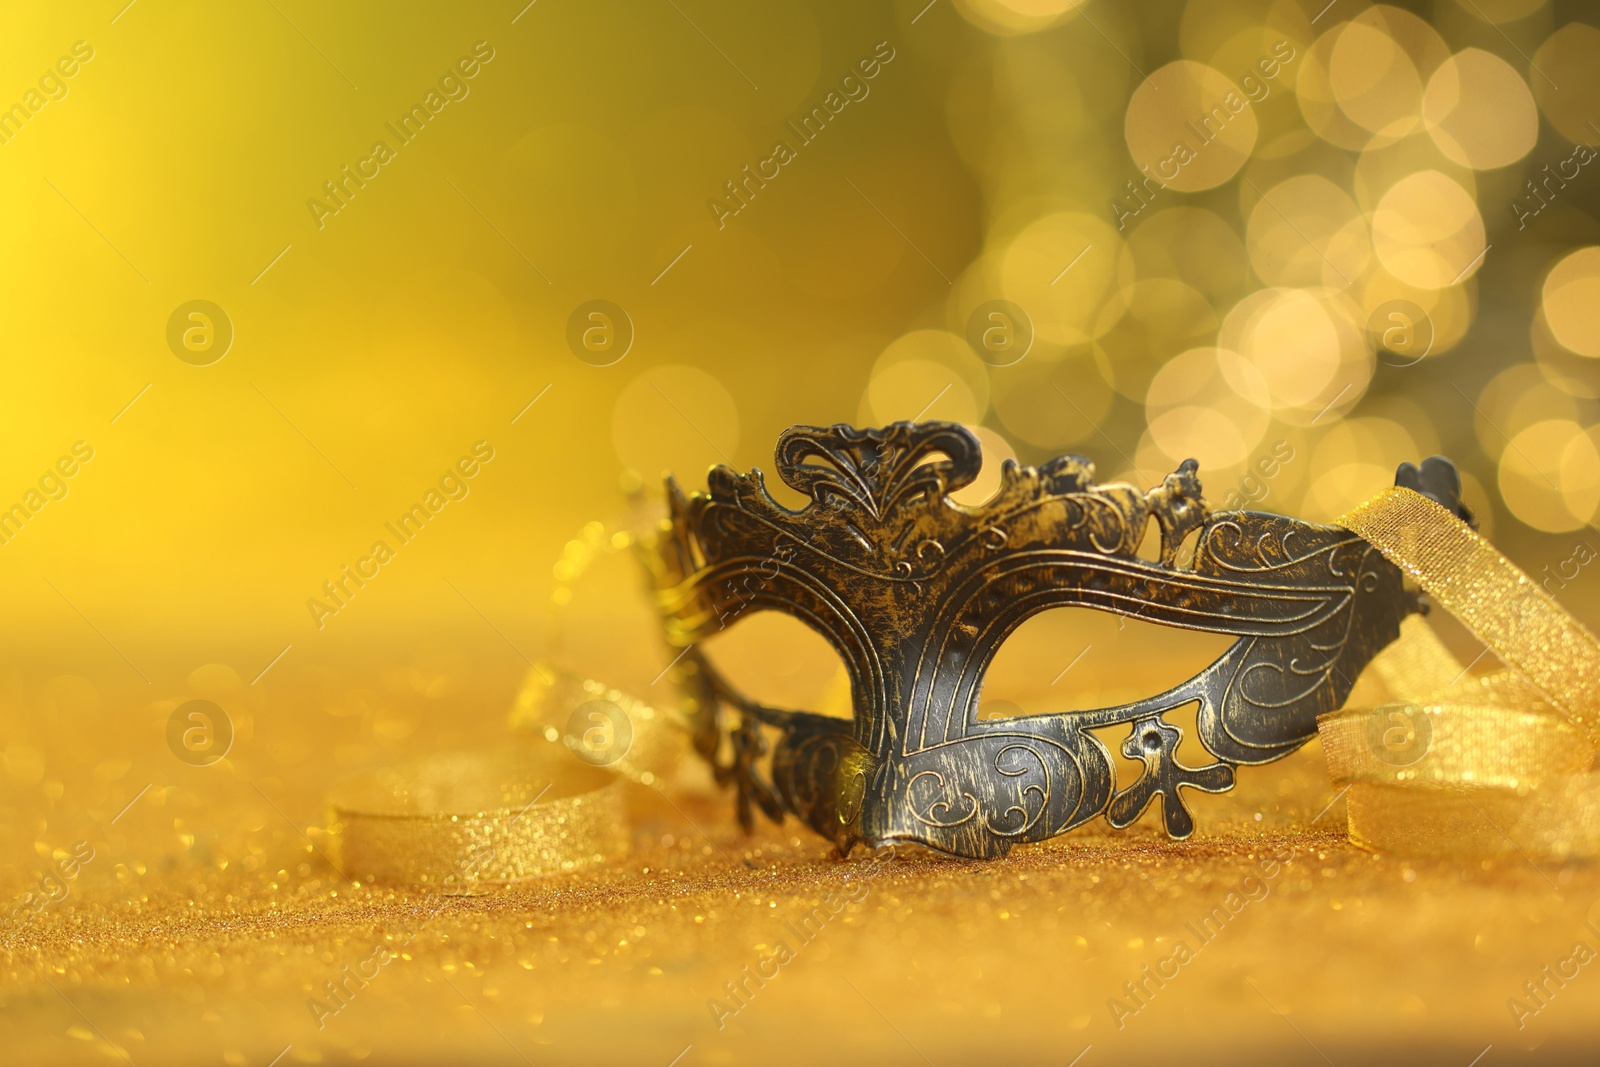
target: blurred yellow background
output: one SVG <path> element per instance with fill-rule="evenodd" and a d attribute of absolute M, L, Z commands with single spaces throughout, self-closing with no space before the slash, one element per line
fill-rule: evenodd
<path fill-rule="evenodd" d="M 995 487 L 999 460 L 1088 454 L 1102 478 L 1150 485 L 1194 455 L 1213 507 L 1257 507 L 1326 522 L 1390 483 L 1397 463 L 1441 452 L 1456 461 L 1484 532 L 1591 627 L 1600 460 L 1600 15 L 1577 0 L 1444 0 L 1395 6 L 1336 0 L 762 2 L 696 0 L 329 5 L 287 0 L 213 4 L 115 0 L 14 8 L 0 46 L 0 530 L 0 867 L 16 863 L 14 892 L 90 828 L 118 859 L 85 872 L 82 892 L 108 903 L 186 893 L 195 878 L 238 878 L 241 897 L 331 884 L 304 840 L 335 772 L 440 746 L 495 739 L 530 660 L 554 657 L 646 692 L 664 664 L 633 566 L 608 554 L 567 605 L 566 582 L 612 534 L 652 515 L 662 472 L 698 488 L 710 463 L 770 469 L 775 436 L 790 424 L 942 418 L 974 427 L 990 461 L 970 500 Z M 233 719 L 235 748 L 220 767 L 184 767 L 167 748 L 167 715 L 193 696 L 218 701 Z M 742 679 L 780 673 L 768 699 L 820 699 L 827 686 L 750 624 Z M 1326 798 L 1312 789 L 1272 816 L 1301 826 Z M 63 972 L 43 956 L 7 956 L 13 978 Z M 131 799 L 153 812 L 144 831 L 107 823 Z M 1124 638 L 1102 671 L 1151 658 Z M 694 811 L 734 841 L 722 803 Z M 563 644 L 549 626 L 551 607 L 569 607 Z M 1048 679 L 1077 649 L 1048 646 Z"/>
<path fill-rule="evenodd" d="M 1036 461 L 1070 448 L 1097 459 L 1102 476 L 1150 481 L 1195 454 L 1214 503 L 1230 499 L 1326 520 L 1387 482 L 1397 462 L 1441 450 L 1458 461 L 1487 530 L 1529 561 L 1564 559 L 1600 504 L 1600 456 L 1594 436 L 1600 270 L 1590 158 L 1600 104 L 1595 30 L 1558 3 L 1443 1 L 1428 8 L 1203 1 L 1083 13 L 1064 0 L 966 0 L 950 9 L 881 5 L 579 5 L 361 10 L 286 5 L 60 5 L 17 13 L 1 50 L 16 108 L 0 127 L 6 258 L 0 499 L 17 503 L 80 440 L 95 456 L 3 546 L 8 643 L 80 673 L 116 667 L 111 642 L 147 675 L 219 659 L 252 676 L 288 643 L 295 654 L 474 617 L 445 577 L 512 636 L 530 644 L 551 561 L 582 522 L 618 512 L 620 473 L 698 481 L 708 463 L 768 464 L 775 433 L 792 423 L 943 417 L 980 427 L 989 453 Z M 332 620 L 306 606 L 479 440 L 496 452 L 464 500 Z M 232 341 L 217 362 L 195 367 L 173 353 L 195 299 L 220 309 Z M 567 321 L 593 299 L 622 309 L 623 356 Z M 993 300 L 1019 308 L 1029 321 L 986 333 Z M 578 359 L 568 333 L 603 349 Z"/>

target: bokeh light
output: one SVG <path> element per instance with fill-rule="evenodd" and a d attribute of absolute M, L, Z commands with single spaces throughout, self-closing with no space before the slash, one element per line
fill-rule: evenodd
<path fill-rule="evenodd" d="M 1377 256 L 1387 270 L 1401 280 L 1421 288 L 1437 289 L 1456 284 L 1475 271 L 1485 252 L 1485 226 L 1472 197 L 1461 186 L 1439 171 L 1429 170 L 1413 174 L 1396 183 L 1379 202 L 1372 219 L 1373 241 Z"/>
<path fill-rule="evenodd" d="M 1600 357 L 1600 247 L 1590 246 L 1573 252 L 1557 263 L 1546 278 L 1542 291 L 1542 310 L 1550 332 L 1558 342 L 1570 351 L 1583 356 Z"/>
<path fill-rule="evenodd" d="M 1501 454 L 1498 472 L 1498 487 L 1508 509 L 1521 521 L 1538 530 L 1553 533 L 1568 532 L 1586 526 L 1600 501 L 1600 456 L 1591 437 L 1574 420 L 1563 418 L 1539 420 L 1516 433 Z"/>
<path fill-rule="evenodd" d="M 955 5 L 962 15 L 979 28 L 995 34 L 1008 36 L 1034 32 L 1056 24 L 1080 7 L 1084 0 L 955 0 Z"/>
<path fill-rule="evenodd" d="M 1246 232 L 1251 261 L 1257 276 L 1270 285 L 1346 287 L 1361 276 L 1373 254 L 1368 223 L 1349 194 L 1321 175 L 1307 174 L 1289 178 L 1265 192 L 1251 211 Z"/>
<path fill-rule="evenodd" d="M 1386 139 L 1397 139 L 1415 129 L 1421 116 L 1422 78 L 1408 55 L 1386 30 L 1363 20 L 1355 20 L 1333 32 L 1333 43 L 1328 55 L 1328 82 L 1339 108 L 1355 124 Z"/>
<path fill-rule="evenodd" d="M 1050 214 L 1032 223 L 1009 244 L 1001 270 L 1001 282 L 1006 296 L 1028 309 L 1039 337 L 1048 343 L 1064 346 L 1090 340 L 1111 327 L 1100 310 L 1119 288 L 1133 283 L 1133 265 L 1120 235 L 1105 218 L 1076 212 Z"/>
<path fill-rule="evenodd" d="M 1185 283 L 1168 278 L 1151 278 L 1139 282 L 1118 294 L 1118 300 L 1103 313 L 1101 323 L 1115 323 L 1100 338 L 1095 350 L 1101 358 L 1099 366 L 1114 388 L 1125 397 L 1136 402 L 1143 401 L 1151 379 L 1165 362 L 1187 349 L 1214 337 L 1218 322 L 1212 306 L 1199 291 Z"/>
<path fill-rule="evenodd" d="M 1261 375 L 1277 417 L 1300 425 L 1313 416 L 1345 411 L 1359 399 L 1373 371 L 1373 358 L 1362 329 L 1351 318 L 1354 307 L 1326 290 L 1275 288 L 1260 290 L 1241 301 L 1229 313 L 1219 332 L 1219 345 L 1244 356 Z"/>
<path fill-rule="evenodd" d="M 1455 0 L 1463 9 L 1474 17 L 1496 25 L 1516 22 L 1529 17 L 1545 7 L 1549 0 Z"/>
<path fill-rule="evenodd" d="M 1158 447 L 1174 462 L 1194 456 L 1206 470 L 1239 466 L 1259 445 L 1270 423 L 1271 397 L 1266 380 L 1256 366 L 1236 353 L 1214 348 L 1196 348 L 1169 360 L 1151 382 L 1146 403 L 1150 434 Z"/>
<path fill-rule="evenodd" d="M 1085 451 L 1111 409 L 1115 396 L 1092 353 L 1084 345 L 1054 364 L 1032 359 L 994 373 L 994 410 L 1004 430 L 1017 440 L 1033 446 L 1042 453 L 1055 454 L 1073 445 Z"/>
<path fill-rule="evenodd" d="M 706 371 L 693 366 L 672 364 L 654 367 L 636 376 L 618 396 L 612 412 L 611 435 L 617 454 L 630 468 L 653 479 L 665 473 L 701 469 L 717 463 L 729 463 L 739 444 L 740 422 L 738 407 L 728 389 Z"/>
<path fill-rule="evenodd" d="M 1600 52 L 1600 29 L 1586 22 L 1570 22 L 1555 31 L 1534 53 L 1529 64 L 1532 91 L 1546 118 L 1561 136 L 1569 142 L 1592 144 L 1600 137 L 1592 125 L 1600 120 L 1600 66 L 1594 59 Z"/>
<path fill-rule="evenodd" d="M 901 420 L 939 419 L 970 424 L 980 424 L 989 407 L 989 380 L 984 368 L 963 338 L 942 330 L 917 330 L 902 336 L 887 347 L 874 364 L 859 419 L 865 425 L 882 425 Z"/>
<path fill-rule="evenodd" d="M 1159 68 L 1136 88 L 1128 104 L 1125 126 L 1128 148 L 1143 174 L 1169 189 L 1190 192 L 1212 188 L 1232 178 L 1250 156 L 1258 135 L 1258 124 L 1245 92 L 1220 71 L 1190 60 L 1178 60 Z"/>
<path fill-rule="evenodd" d="M 1446 156 L 1462 166 L 1483 170 L 1507 166 L 1526 156 L 1536 142 L 1538 130 L 1537 110 L 1528 85 L 1509 63 L 1482 49 L 1470 48 L 1450 57 L 1429 79 L 1422 108 L 1430 136 Z"/>
<path fill-rule="evenodd" d="M 1416 443 L 1405 427 L 1394 420 L 1378 416 L 1347 418 L 1329 430 L 1316 444 L 1310 462 L 1310 483 L 1302 508 L 1308 518 L 1331 521 L 1393 483 L 1394 473 L 1387 457 L 1400 452 L 1416 454 Z"/>

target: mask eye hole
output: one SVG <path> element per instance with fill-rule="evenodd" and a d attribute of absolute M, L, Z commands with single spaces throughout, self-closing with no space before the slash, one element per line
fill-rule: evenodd
<path fill-rule="evenodd" d="M 1237 640 L 1231 635 L 1184 630 L 1088 608 L 1055 608 L 1029 618 L 1006 639 L 985 671 L 978 712 L 979 719 L 1009 718 L 1024 715 L 1096 709 L 1137 701 L 1160 693 L 1198 674 Z M 1119 749 L 1129 732 L 1121 726 L 1113 749 Z"/>
<path fill-rule="evenodd" d="M 714 668 L 735 688 L 757 702 L 779 708 L 851 718 L 850 684 L 842 661 L 827 640 L 794 617 L 776 611 L 766 610 L 730 617 L 724 630 L 701 643 Z"/>

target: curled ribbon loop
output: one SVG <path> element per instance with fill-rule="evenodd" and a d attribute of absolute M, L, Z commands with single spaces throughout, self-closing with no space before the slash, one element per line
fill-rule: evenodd
<path fill-rule="evenodd" d="M 344 784 L 332 801 L 333 826 L 343 872 L 354 881 L 415 885 L 459 891 L 581 868 L 619 856 L 626 848 L 625 811 L 619 780 L 551 750 L 518 747 L 494 752 L 470 752 L 436 755 L 392 767 Z"/>
<path fill-rule="evenodd" d="M 340 787 L 332 801 L 331 832 L 347 875 L 356 880 L 463 890 L 575 870 L 622 856 L 630 843 L 623 781 L 655 786 L 689 747 L 688 731 L 677 711 L 655 707 L 610 686 L 546 664 L 533 664 L 508 716 L 509 737 L 503 749 L 438 755 L 378 772 Z M 572 598 L 572 586 L 598 557 L 630 547 L 632 536 L 592 521 L 568 544 L 554 569 L 555 582 L 548 622 L 552 646 L 563 645 L 562 615 Z"/>
<path fill-rule="evenodd" d="M 689 731 L 674 709 L 656 708 L 599 680 L 584 678 L 548 665 L 532 667 L 507 720 L 513 732 L 530 732 L 566 747 L 579 761 L 594 767 L 604 767 L 635 783 L 654 786 L 663 770 L 671 768 L 689 747 Z"/>
<path fill-rule="evenodd" d="M 1379 655 L 1372 667 L 1396 701 L 1373 708 L 1349 708 L 1320 717 L 1319 730 L 1334 785 L 1347 787 L 1351 839 L 1370 848 L 1441 855 L 1520 853 L 1561 859 L 1600 858 L 1600 775 L 1590 775 L 1600 728 L 1600 642 L 1530 578 L 1457 517 L 1411 489 L 1393 488 L 1353 510 L 1338 523 L 1359 534 L 1424 588 L 1432 600 L 1468 626 L 1510 669 L 1473 679 L 1419 617 L 1406 620 L 1399 641 Z"/>
<path fill-rule="evenodd" d="M 675 764 L 688 739 L 675 716 L 597 682 L 536 665 L 509 716 L 513 737 L 502 750 L 439 754 L 385 769 L 343 784 L 332 798 L 331 826 L 344 873 L 355 881 L 422 886 L 459 892 L 580 869 L 624 855 L 630 842 L 623 780 L 650 785 Z"/>

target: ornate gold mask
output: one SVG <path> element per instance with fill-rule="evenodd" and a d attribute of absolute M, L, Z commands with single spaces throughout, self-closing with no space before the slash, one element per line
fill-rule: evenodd
<path fill-rule="evenodd" d="M 1340 707 L 1360 671 L 1422 604 L 1396 567 L 1351 531 L 1252 511 L 1210 512 L 1191 459 L 1148 493 L 1124 484 L 1095 485 L 1090 461 L 1066 455 L 1037 468 L 1005 463 L 998 493 L 982 506 L 958 505 L 948 495 L 974 481 L 982 458 L 976 437 L 956 423 L 899 423 L 880 429 L 793 427 L 780 437 L 775 458 L 780 478 L 811 500 L 793 512 L 770 497 L 760 470 L 711 469 L 708 492 L 687 496 L 668 478 L 669 518 L 646 551 L 669 644 L 686 650 L 678 670 L 699 751 L 737 792 L 740 820 L 748 829 L 756 806 L 776 821 L 791 812 L 847 852 L 854 843 L 914 842 L 960 857 L 1003 856 L 1014 843 L 1049 839 L 1104 813 L 1114 827 L 1127 827 L 1159 795 L 1168 835 L 1184 839 L 1194 828 L 1179 789 L 1221 792 L 1233 787 L 1235 766 L 1281 759 L 1314 736 L 1317 716 Z M 1239 638 L 1209 668 L 1161 694 L 1116 708 L 984 720 L 976 715 L 985 670 L 1008 635 L 1035 613 L 1061 606 L 1082 606 Z M 853 720 L 760 706 L 729 686 L 694 645 L 746 615 L 766 608 L 791 614 L 826 638 L 842 657 L 852 688 Z M 1419 467 L 1403 464 L 1397 480 L 1465 517 L 1454 467 L 1436 456 Z M 1199 739 L 1217 762 L 1191 769 L 1174 758 L 1181 735 L 1163 716 L 1196 702 Z M 1121 752 L 1145 766 L 1137 782 L 1118 792 L 1110 752 L 1090 729 L 1127 724 Z M 1137 553 L 1151 520 L 1159 526 L 1160 559 L 1147 561 Z M 1196 534 L 1192 558 L 1180 564 L 1180 545 Z"/>

